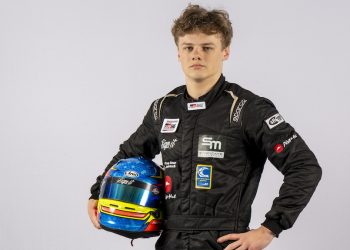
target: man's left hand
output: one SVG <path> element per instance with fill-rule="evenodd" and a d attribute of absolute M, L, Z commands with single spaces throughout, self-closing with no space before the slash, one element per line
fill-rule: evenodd
<path fill-rule="evenodd" d="M 235 234 L 231 234 L 225 235 L 221 237 L 216 240 L 220 243 L 222 243 L 226 241 L 231 240 L 235 241 L 227 246 L 224 250 L 261 250 L 265 248 L 266 246 L 270 244 L 274 237 L 274 234 L 267 228 L 263 226 L 261 226 L 257 229 L 256 229 L 249 231 L 245 233 Z"/>

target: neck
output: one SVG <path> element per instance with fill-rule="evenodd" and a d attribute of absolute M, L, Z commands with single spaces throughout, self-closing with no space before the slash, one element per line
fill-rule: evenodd
<path fill-rule="evenodd" d="M 220 74 L 216 74 L 208 78 L 204 79 L 199 79 L 201 80 L 191 79 L 186 77 L 186 88 L 189 95 L 189 96 L 195 100 L 198 100 L 199 97 L 204 95 L 210 91 L 214 86 L 220 77 L 221 76 L 221 72 Z"/>

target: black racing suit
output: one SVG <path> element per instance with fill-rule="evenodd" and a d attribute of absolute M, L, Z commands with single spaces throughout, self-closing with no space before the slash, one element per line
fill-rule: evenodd
<path fill-rule="evenodd" d="M 227 83 L 222 75 L 213 88 L 206 94 L 195 101 L 188 96 L 185 85 L 178 87 L 165 96 L 153 102 L 141 125 L 134 134 L 120 146 L 120 151 L 113 158 L 102 175 L 97 178 L 97 182 L 91 188 L 91 198 L 98 199 L 100 183 L 107 170 L 120 159 L 135 156 L 142 156 L 151 160 L 161 151 L 166 178 L 166 189 L 165 206 L 166 218 L 165 229 L 156 244 L 156 249 L 172 250 L 191 249 L 222 249 L 229 243 L 221 244 L 216 243 L 217 238 L 228 233 L 240 233 L 249 230 L 252 203 L 256 194 L 263 168 L 267 158 L 284 176 L 284 181 L 280 189 L 279 195 L 273 202 L 272 208 L 266 215 L 266 219 L 262 224 L 278 236 L 281 231 L 291 227 L 311 197 L 321 177 L 321 169 L 314 155 L 294 128 L 286 122 L 269 100 L 258 96 L 236 84 Z"/>

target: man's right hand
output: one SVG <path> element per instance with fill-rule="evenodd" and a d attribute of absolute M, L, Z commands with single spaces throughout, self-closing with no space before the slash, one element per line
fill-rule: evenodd
<path fill-rule="evenodd" d="M 101 227 L 97 217 L 97 208 L 98 200 L 90 199 L 89 198 L 88 205 L 88 212 L 90 219 L 93 224 L 97 229 L 101 229 Z"/>

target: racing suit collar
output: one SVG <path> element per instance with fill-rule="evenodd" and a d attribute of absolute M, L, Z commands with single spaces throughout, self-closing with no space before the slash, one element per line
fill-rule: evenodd
<path fill-rule="evenodd" d="M 194 99 L 190 97 L 187 91 L 187 88 L 185 88 L 185 91 L 182 100 L 183 105 L 187 110 L 187 104 L 193 102 L 205 102 L 207 109 L 220 95 L 220 94 L 224 89 L 225 78 L 221 73 L 221 75 L 216 83 L 212 89 L 208 92 L 202 96 L 199 97 L 198 100 L 194 100 Z"/>

